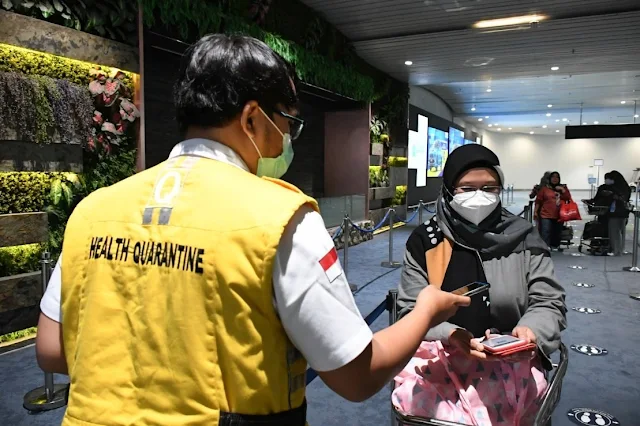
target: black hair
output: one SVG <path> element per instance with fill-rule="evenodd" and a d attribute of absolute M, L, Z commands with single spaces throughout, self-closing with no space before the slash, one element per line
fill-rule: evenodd
<path fill-rule="evenodd" d="M 189 126 L 208 127 L 223 127 L 239 115 L 248 101 L 255 100 L 266 113 L 272 115 L 279 105 L 289 108 L 295 107 L 298 100 L 291 81 L 295 81 L 295 72 L 292 66 L 264 43 L 252 37 L 237 35 L 212 34 L 203 37 L 188 49 L 183 57 L 177 82 L 174 88 L 174 100 L 178 125 L 183 133 Z"/>

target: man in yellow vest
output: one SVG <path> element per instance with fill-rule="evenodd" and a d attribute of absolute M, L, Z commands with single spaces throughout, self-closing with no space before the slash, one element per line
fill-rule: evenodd
<path fill-rule="evenodd" d="M 167 161 L 87 197 L 74 211 L 66 229 L 63 251 L 43 300 L 36 347 L 38 360 L 43 370 L 69 374 L 71 382 L 69 401 L 63 425 L 184 425 L 303 426 L 306 420 L 305 371 L 308 362 L 331 389 L 350 401 L 364 401 L 383 387 L 411 358 L 428 329 L 451 316 L 459 306 L 467 306 L 471 300 L 427 286 L 419 296 L 414 310 L 392 326 L 373 335 L 359 313 L 315 201 L 279 178 L 285 173 L 293 157 L 291 141 L 299 136 L 304 122 L 297 115 L 294 76 L 283 59 L 258 40 L 241 36 L 209 35 L 187 50 L 175 90 L 176 117 L 186 139 L 175 147 Z"/>

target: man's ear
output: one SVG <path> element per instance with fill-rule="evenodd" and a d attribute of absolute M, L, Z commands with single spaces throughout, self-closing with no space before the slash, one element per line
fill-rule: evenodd
<path fill-rule="evenodd" d="M 249 101 L 244 107 L 241 113 L 240 122 L 242 128 L 245 133 L 252 138 L 256 138 L 256 129 L 255 127 L 256 117 L 259 113 L 259 104 L 255 101 Z"/>

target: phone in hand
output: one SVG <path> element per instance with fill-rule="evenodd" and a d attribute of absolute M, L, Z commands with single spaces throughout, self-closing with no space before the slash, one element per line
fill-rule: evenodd
<path fill-rule="evenodd" d="M 470 297 L 481 293 L 489 290 L 491 284 L 482 282 L 473 282 L 473 283 L 466 285 L 455 290 L 450 293 L 459 295 L 466 296 Z"/>
<path fill-rule="evenodd" d="M 508 335 L 499 335 L 483 341 L 482 343 L 486 351 L 491 354 L 498 355 L 504 355 L 511 354 L 522 351 L 536 349 L 536 344 L 528 343 L 524 340 Z"/>

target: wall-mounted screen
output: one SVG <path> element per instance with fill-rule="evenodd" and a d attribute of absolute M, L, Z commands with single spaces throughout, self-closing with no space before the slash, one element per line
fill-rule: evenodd
<path fill-rule="evenodd" d="M 448 157 L 448 133 L 441 130 L 429 127 L 428 132 L 428 146 L 427 177 L 441 177 L 442 175 L 445 164 Z"/>
<path fill-rule="evenodd" d="M 456 149 L 464 145 L 464 132 L 455 128 L 450 127 L 449 132 L 449 153 L 453 152 Z"/>
<path fill-rule="evenodd" d="M 427 145 L 428 117 L 418 115 L 418 131 L 409 130 L 408 139 L 408 169 L 426 169 Z"/>

